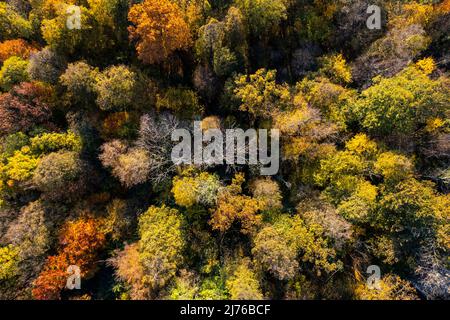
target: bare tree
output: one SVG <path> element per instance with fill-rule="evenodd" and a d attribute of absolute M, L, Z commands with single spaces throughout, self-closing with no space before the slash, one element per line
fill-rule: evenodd
<path fill-rule="evenodd" d="M 435 243 L 428 243 L 420 249 L 419 258 L 419 265 L 416 270 L 416 274 L 418 275 L 418 281 L 414 283 L 417 289 L 429 299 L 444 299 L 446 300 L 450 298 L 450 271 L 446 268 L 445 264 L 442 260 L 436 247 Z"/>
<path fill-rule="evenodd" d="M 178 128 L 179 122 L 176 117 L 168 113 L 161 113 L 158 118 L 154 115 L 146 114 L 142 116 L 140 122 L 139 137 L 136 143 L 137 146 L 148 151 L 150 158 L 150 169 L 149 180 L 153 183 L 160 183 L 167 179 L 175 170 L 176 166 L 171 159 L 171 155 L 173 143 L 171 140 L 171 135 L 174 130 Z"/>

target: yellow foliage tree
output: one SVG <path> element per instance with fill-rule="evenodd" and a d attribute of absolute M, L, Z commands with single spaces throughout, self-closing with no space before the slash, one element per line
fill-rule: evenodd
<path fill-rule="evenodd" d="M 129 27 L 130 39 L 137 41 L 136 49 L 138 53 L 139 59 L 148 64 L 156 64 L 162 62 L 175 51 L 188 48 L 191 44 L 191 39 L 189 27 L 183 18 L 183 14 L 178 5 L 168 0 L 146 0 L 142 3 L 136 4 L 131 7 L 128 16 L 129 21 L 134 25 Z"/>

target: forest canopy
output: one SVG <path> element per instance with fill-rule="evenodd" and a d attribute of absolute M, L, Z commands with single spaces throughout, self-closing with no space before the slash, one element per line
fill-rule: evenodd
<path fill-rule="evenodd" d="M 450 103 L 449 52 L 450 0 L 90 0 L 9 0 L 0 2 L 0 299 L 122 299 L 346 299 L 381 300 L 449 299 L 450 201 Z M 193 163 L 189 165 L 171 162 L 172 134 L 177 128 L 192 132 L 195 120 L 202 132 L 232 129 L 279 130 L 280 165 L 276 175 L 262 176 L 259 164 Z M 69 270 L 78 270 L 82 287 L 74 289 L 67 286 Z M 381 272 L 376 288 L 371 288 L 369 266 L 377 266 Z M 366 10 L 373 4 L 381 10 L 379 18 Z"/>

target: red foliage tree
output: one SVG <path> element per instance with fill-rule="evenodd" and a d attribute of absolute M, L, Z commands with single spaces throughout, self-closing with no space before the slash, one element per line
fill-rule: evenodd
<path fill-rule="evenodd" d="M 51 126 L 49 122 L 51 115 L 51 106 L 52 90 L 48 87 L 39 83 L 25 82 L 19 85 L 14 87 L 11 92 L 0 95 L 0 133 L 5 134 L 20 131 L 27 131 L 33 126 L 38 125 Z"/>

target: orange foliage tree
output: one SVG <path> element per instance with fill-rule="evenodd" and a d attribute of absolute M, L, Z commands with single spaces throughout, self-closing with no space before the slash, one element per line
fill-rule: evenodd
<path fill-rule="evenodd" d="M 48 257 L 47 261 L 42 271 L 34 283 L 34 287 L 32 291 L 33 297 L 40 300 L 55 299 L 59 299 L 61 291 L 64 287 L 68 276 L 67 269 L 70 265 L 75 265 L 79 267 L 81 277 L 87 277 L 94 271 L 95 263 L 98 251 L 105 243 L 105 235 L 100 230 L 99 221 L 90 218 L 69 222 L 63 226 L 59 241 L 61 248 L 57 255 Z"/>
<path fill-rule="evenodd" d="M 131 40 L 137 41 L 136 47 L 139 59 L 148 64 L 162 63 L 173 51 L 185 49 L 191 45 L 191 37 L 189 27 L 183 18 L 183 14 L 180 8 L 174 3 L 168 0 L 146 0 L 142 3 L 133 5 L 129 11 L 128 18 L 134 25 L 128 28 Z"/>
<path fill-rule="evenodd" d="M 25 60 L 29 58 L 32 53 L 37 52 L 37 48 L 29 44 L 23 39 L 16 39 L 12 40 L 7 40 L 0 43 L 0 63 L 3 63 L 7 59 L 12 56 L 16 56 L 21 58 Z"/>
<path fill-rule="evenodd" d="M 245 180 L 243 173 L 237 173 L 233 179 L 231 184 L 222 190 L 217 199 L 217 208 L 213 211 L 211 219 L 209 222 L 213 229 L 222 232 L 227 231 L 232 225 L 236 221 L 240 222 L 241 228 L 241 232 L 245 234 L 252 234 L 261 223 L 261 216 L 259 212 L 263 203 L 259 200 L 242 194 L 242 188 L 241 186 Z"/>

